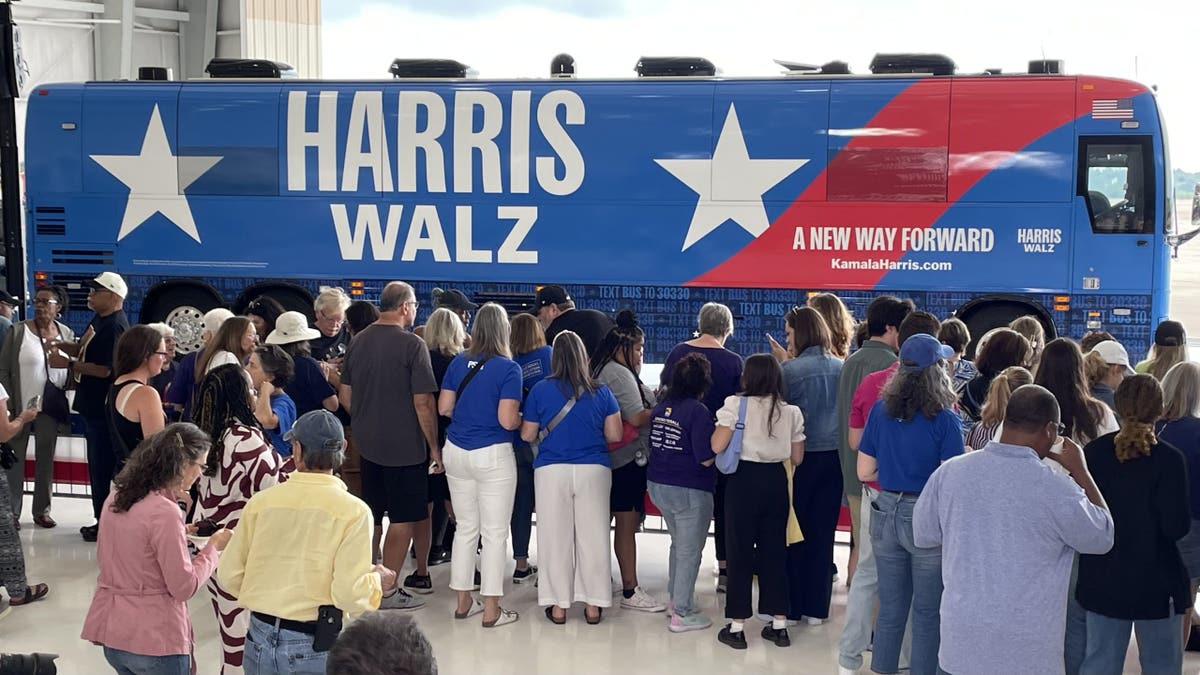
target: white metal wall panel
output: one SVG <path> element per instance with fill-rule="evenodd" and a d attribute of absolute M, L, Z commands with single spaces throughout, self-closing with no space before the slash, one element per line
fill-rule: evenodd
<path fill-rule="evenodd" d="M 243 0 L 242 45 L 244 56 L 269 59 L 288 63 L 296 69 L 299 76 L 309 78 L 319 78 L 321 74 L 320 0 Z"/>

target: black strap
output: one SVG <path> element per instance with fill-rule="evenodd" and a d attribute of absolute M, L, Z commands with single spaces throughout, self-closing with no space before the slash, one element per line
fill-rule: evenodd
<path fill-rule="evenodd" d="M 463 391 L 476 374 L 481 370 L 483 366 L 490 357 L 485 357 L 470 368 L 468 372 L 460 383 L 456 390 L 456 401 L 461 398 Z"/>

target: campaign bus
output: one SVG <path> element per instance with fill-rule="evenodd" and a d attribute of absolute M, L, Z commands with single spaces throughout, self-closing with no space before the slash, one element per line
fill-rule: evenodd
<path fill-rule="evenodd" d="M 142 322 L 165 321 L 176 328 L 182 352 L 199 347 L 200 315 L 218 305 L 239 310 L 261 293 L 312 314 L 311 300 L 321 287 L 342 286 L 355 298 L 374 299 L 391 279 L 413 283 L 426 318 L 433 287 L 462 289 L 474 302 L 497 301 L 513 311 L 529 309 L 539 284 L 562 284 L 581 308 L 636 310 L 647 333 L 646 362 L 661 362 L 675 343 L 693 337 L 698 309 L 707 301 L 725 302 L 736 316 L 731 348 L 744 354 L 767 350 L 766 331 L 781 337 L 783 314 L 815 292 L 833 291 L 861 318 L 870 299 L 884 293 L 910 298 L 922 309 L 963 318 L 975 336 L 1024 314 L 1039 317 L 1050 335 L 1078 337 L 1090 329 L 1109 330 L 1136 356 L 1145 354 L 1155 324 L 1167 316 L 1174 205 L 1165 131 L 1153 91 L 1137 82 L 1058 73 L 1052 62 L 1032 62 L 1029 73 L 963 75 L 927 66 L 927 60 L 895 58 L 863 75 L 826 67 L 772 77 L 724 77 L 684 60 L 644 60 L 637 78 L 485 80 L 395 69 L 392 81 L 319 81 L 273 77 L 46 84 L 29 94 L 25 152 L 29 285 L 62 284 L 71 292 L 71 325 L 86 323 L 86 281 L 105 269 L 118 271 L 130 285 L 125 311 Z"/>

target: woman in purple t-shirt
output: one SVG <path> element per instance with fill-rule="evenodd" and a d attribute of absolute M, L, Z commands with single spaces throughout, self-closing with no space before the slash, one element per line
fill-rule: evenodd
<path fill-rule="evenodd" d="M 733 334 L 734 324 L 731 310 L 724 304 L 712 302 L 703 305 L 698 314 L 698 337 L 677 344 L 668 355 L 661 373 L 661 384 L 664 389 L 670 383 L 673 367 L 685 356 L 692 353 L 702 354 L 708 359 L 711 369 L 711 385 L 702 400 L 713 416 L 724 404 L 727 397 L 736 394 L 740 387 L 743 368 L 743 357 L 725 347 L 726 340 Z M 714 496 L 714 542 L 719 574 L 716 592 L 723 593 L 726 589 L 726 552 L 724 506 L 724 497 L 726 480 L 724 475 L 718 475 Z"/>
<path fill-rule="evenodd" d="M 664 517 L 671 537 L 669 587 L 671 595 L 669 630 L 679 632 L 706 629 L 713 622 L 695 608 L 693 595 L 709 524 L 713 511 L 713 493 L 717 481 L 711 442 L 714 425 L 711 414 L 700 400 L 711 386 L 711 369 L 708 359 L 702 354 L 693 353 L 685 356 L 675 365 L 664 398 L 652 411 L 648 484 L 651 498 Z"/>

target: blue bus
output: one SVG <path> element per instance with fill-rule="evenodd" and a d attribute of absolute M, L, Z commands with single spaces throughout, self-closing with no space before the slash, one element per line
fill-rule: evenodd
<path fill-rule="evenodd" d="M 529 307 L 538 284 L 562 283 L 581 307 L 636 310 L 647 331 L 646 362 L 661 362 L 675 342 L 692 337 L 697 309 L 706 301 L 724 302 L 736 315 L 731 348 L 745 354 L 767 349 L 764 332 L 778 330 L 784 312 L 817 291 L 836 292 L 859 317 L 872 297 L 886 293 L 912 298 L 923 309 L 964 319 L 975 336 L 1022 315 L 1036 315 L 1052 337 L 1107 329 L 1136 354 L 1145 354 L 1154 325 L 1167 314 L 1174 203 L 1165 131 L 1153 92 L 1139 83 L 1109 78 L 1055 74 L 1035 61 L 1030 73 L 954 75 L 899 59 L 869 75 L 819 71 L 760 78 L 726 78 L 691 70 L 643 71 L 638 78 L 493 80 L 408 76 L 376 81 L 315 81 L 271 78 L 47 84 L 32 91 L 28 107 L 25 162 L 29 285 L 62 284 L 71 292 L 75 326 L 86 321 L 84 281 L 107 269 L 122 273 L 131 288 L 125 310 L 142 322 L 165 321 L 176 327 L 182 352 L 198 347 L 200 315 L 218 305 L 239 310 L 261 293 L 311 314 L 311 300 L 322 286 L 343 286 L 355 298 L 374 299 L 388 280 L 407 280 L 425 300 L 435 286 L 460 288 L 476 302 L 497 301 L 515 312 Z"/>

